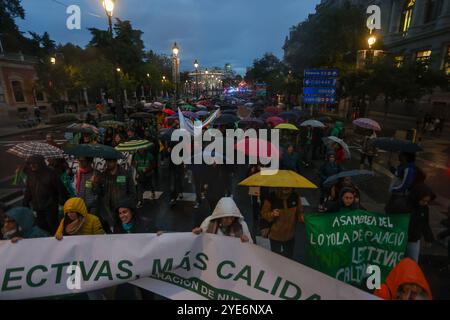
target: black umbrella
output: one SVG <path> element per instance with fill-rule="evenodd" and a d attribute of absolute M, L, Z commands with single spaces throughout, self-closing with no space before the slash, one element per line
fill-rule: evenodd
<path fill-rule="evenodd" d="M 223 114 L 227 114 L 236 115 L 237 111 L 235 110 L 230 110 L 232 109 L 223 111 Z"/>
<path fill-rule="evenodd" d="M 70 145 L 64 148 L 64 150 L 67 154 L 72 155 L 78 158 L 82 157 L 91 158 L 117 159 L 123 158 L 122 153 L 109 146 L 104 145 L 100 144 L 80 144 L 78 145 Z"/>
<path fill-rule="evenodd" d="M 377 138 L 373 140 L 372 145 L 377 148 L 387 151 L 392 152 L 402 152 L 415 153 L 423 150 L 421 147 L 416 144 L 411 142 L 411 141 L 395 139 L 393 138 L 384 137 L 380 138 Z"/>
<path fill-rule="evenodd" d="M 239 121 L 241 119 L 236 116 L 229 114 L 222 114 L 221 116 L 214 120 L 212 124 L 215 125 L 224 125 L 233 124 Z"/>

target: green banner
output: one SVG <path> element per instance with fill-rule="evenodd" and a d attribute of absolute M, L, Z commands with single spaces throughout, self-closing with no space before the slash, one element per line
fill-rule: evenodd
<path fill-rule="evenodd" d="M 367 276 L 366 270 L 368 266 L 378 266 L 381 273 L 381 281 L 383 282 L 391 270 L 404 256 L 408 239 L 409 215 L 387 215 L 359 210 L 332 214 L 328 213 L 320 214 L 313 213 L 305 215 L 307 243 L 307 265 L 317 270 L 346 283 L 356 285 L 360 285 Z"/>

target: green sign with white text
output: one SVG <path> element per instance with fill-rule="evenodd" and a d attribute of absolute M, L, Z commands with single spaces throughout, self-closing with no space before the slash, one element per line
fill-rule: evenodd
<path fill-rule="evenodd" d="M 384 281 L 388 274 L 398 262 L 404 258 L 408 237 L 409 215 L 387 215 L 359 210 L 335 213 L 315 214 L 306 214 L 305 218 L 307 242 L 307 265 L 334 278 L 350 284 L 359 285 L 367 276 L 366 271 L 368 266 L 379 266 L 381 273 L 381 281 Z"/>

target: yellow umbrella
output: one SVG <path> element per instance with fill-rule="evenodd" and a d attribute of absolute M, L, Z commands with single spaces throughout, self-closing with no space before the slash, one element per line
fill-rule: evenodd
<path fill-rule="evenodd" d="M 239 183 L 240 186 L 252 186 L 275 187 L 280 188 L 283 187 L 294 188 L 315 189 L 319 188 L 313 183 L 304 177 L 300 175 L 293 171 L 287 170 L 278 170 L 277 174 L 271 175 L 262 175 L 260 172 L 251 176 L 244 180 Z"/>
<path fill-rule="evenodd" d="M 280 129 L 293 130 L 297 131 L 299 130 L 295 125 L 287 123 L 283 123 L 278 125 L 274 128 L 276 129 Z"/>

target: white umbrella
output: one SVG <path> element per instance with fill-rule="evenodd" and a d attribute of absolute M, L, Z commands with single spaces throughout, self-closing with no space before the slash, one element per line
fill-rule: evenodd
<path fill-rule="evenodd" d="M 306 120 L 308 121 L 304 121 L 300 126 L 306 127 L 307 126 L 323 128 L 326 126 L 321 122 L 317 120 Z"/>
<path fill-rule="evenodd" d="M 330 136 L 328 137 L 324 137 L 323 140 L 326 145 L 329 145 L 335 143 L 341 145 L 344 150 L 346 158 L 349 159 L 351 158 L 351 153 L 349 148 L 347 144 L 341 139 L 334 136 Z"/>

